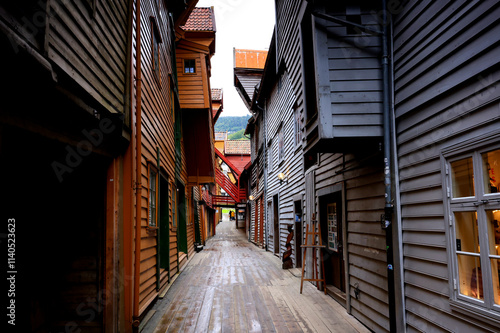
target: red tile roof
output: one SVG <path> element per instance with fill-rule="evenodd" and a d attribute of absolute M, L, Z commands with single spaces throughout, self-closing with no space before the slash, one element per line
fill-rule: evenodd
<path fill-rule="evenodd" d="M 212 87 L 211 92 L 212 101 L 221 101 L 222 99 L 222 89 L 218 88 L 213 88 Z"/>
<path fill-rule="evenodd" d="M 209 7 L 196 7 L 191 13 L 185 25 L 180 27 L 186 31 L 216 31 L 215 24 L 213 8 Z"/>
<path fill-rule="evenodd" d="M 224 153 L 229 155 L 233 154 L 244 155 L 250 155 L 251 151 L 250 140 L 229 140 L 225 141 L 225 149 Z"/>

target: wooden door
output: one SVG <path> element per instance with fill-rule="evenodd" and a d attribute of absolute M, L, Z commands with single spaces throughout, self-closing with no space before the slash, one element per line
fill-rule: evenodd
<path fill-rule="evenodd" d="M 343 253 L 343 246 L 342 237 L 343 233 L 342 226 L 342 209 L 340 192 L 338 194 L 330 195 L 320 201 L 320 216 L 321 230 L 323 243 L 326 247 L 324 251 L 325 276 L 326 284 L 331 285 L 343 292 L 345 292 L 345 277 Z"/>
<path fill-rule="evenodd" d="M 278 195 L 274 195 L 272 203 L 273 203 L 273 216 L 272 220 L 274 225 L 274 253 L 279 255 L 280 251 L 280 237 L 279 216 L 279 200 Z"/>
<path fill-rule="evenodd" d="M 160 262 L 160 268 L 168 270 L 170 269 L 170 246 L 169 242 L 170 238 L 170 232 L 169 209 L 169 197 L 168 180 L 164 177 L 160 175 L 159 202 L 159 240 Z"/>

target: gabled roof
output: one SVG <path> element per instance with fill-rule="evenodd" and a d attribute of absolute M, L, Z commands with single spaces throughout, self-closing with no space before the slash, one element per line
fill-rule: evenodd
<path fill-rule="evenodd" d="M 226 140 L 225 143 L 224 154 L 229 155 L 250 155 L 251 153 L 251 149 L 250 140 Z"/>
<path fill-rule="evenodd" d="M 185 31 L 204 31 L 215 32 L 216 30 L 215 24 L 214 13 L 213 8 L 209 7 L 195 7 L 186 22 L 181 28 Z"/>
<path fill-rule="evenodd" d="M 262 75 L 266 62 L 268 51 L 258 50 L 234 49 L 234 84 L 244 103 L 250 109 L 251 105 L 251 101 L 257 85 L 260 83 Z"/>

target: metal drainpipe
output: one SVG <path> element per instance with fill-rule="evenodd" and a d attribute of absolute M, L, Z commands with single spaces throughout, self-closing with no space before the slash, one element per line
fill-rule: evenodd
<path fill-rule="evenodd" d="M 388 280 L 389 313 L 390 327 L 390 332 L 396 332 L 396 315 L 395 296 L 394 273 L 393 246 L 393 235 L 392 228 L 393 212 L 394 208 L 392 200 L 391 161 L 392 161 L 391 152 L 391 133 L 390 100 L 389 63 L 388 40 L 388 25 L 386 1 L 382 0 L 383 23 L 382 44 L 382 60 L 383 82 L 383 102 L 384 142 L 383 146 L 384 152 L 384 173 L 385 193 L 384 224 L 383 226 L 386 231 L 387 272 Z"/>
<path fill-rule="evenodd" d="M 264 193 L 263 195 L 264 199 L 264 203 L 263 207 L 264 211 L 264 222 L 265 220 L 264 228 L 265 250 L 268 251 L 267 224 L 268 220 L 267 211 L 267 168 L 265 167 L 267 160 L 267 140 L 266 123 L 265 116 L 266 118 L 265 110 L 266 109 L 264 109 L 258 105 L 258 102 L 256 102 L 256 106 L 259 111 L 261 111 L 262 115 L 263 115 L 262 119 L 264 135 L 264 150 L 263 148 L 264 159 L 263 164 L 264 162 Z"/>
<path fill-rule="evenodd" d="M 159 291 L 161 285 L 160 284 L 160 230 L 161 229 L 157 228 L 156 233 L 156 241 L 157 243 L 156 248 L 157 252 L 156 257 L 157 261 L 156 268 L 156 276 L 157 284 L 156 282 L 157 287 L 157 291 Z M 157 175 L 157 183 L 159 186 L 160 182 L 160 170 L 161 166 L 160 155 L 160 149 L 161 148 L 157 147 L 157 166 L 158 170 Z M 156 210 L 157 214 L 156 223 L 156 227 L 158 227 L 158 216 L 159 204 L 157 204 Z M 160 189 L 158 185 L 156 188 L 157 193 L 157 197 L 159 197 L 160 195 Z M 162 198 L 160 196 L 160 201 Z"/>
<path fill-rule="evenodd" d="M 141 102 L 142 77 L 141 72 L 141 31 L 140 27 L 141 21 L 140 0 L 136 0 L 136 223 L 135 246 L 134 284 L 133 322 L 133 327 L 137 330 L 140 323 L 138 319 L 139 315 L 140 268 L 141 232 L 141 218 L 142 177 L 142 149 Z"/>

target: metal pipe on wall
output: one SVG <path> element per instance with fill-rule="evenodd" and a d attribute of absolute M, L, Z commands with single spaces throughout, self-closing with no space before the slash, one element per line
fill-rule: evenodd
<path fill-rule="evenodd" d="M 390 326 L 390 332 L 396 332 L 396 317 L 395 294 L 394 271 L 393 248 L 393 235 L 392 228 L 393 212 L 394 208 L 392 199 L 391 160 L 392 162 L 391 151 L 391 132 L 390 101 L 389 61 L 388 38 L 388 24 L 386 0 L 382 0 L 382 23 L 383 27 L 382 40 L 382 57 L 383 91 L 383 115 L 384 131 L 383 142 L 384 164 L 385 205 L 384 210 L 383 226 L 386 231 L 387 272 L 388 280 L 389 316 Z"/>
<path fill-rule="evenodd" d="M 141 239 L 141 224 L 142 208 L 141 204 L 142 190 L 142 129 L 141 119 L 142 115 L 141 108 L 141 92 L 142 86 L 141 63 L 141 21 L 140 0 L 136 0 L 136 127 L 136 184 L 136 226 L 135 241 L 134 286 L 133 322 L 134 328 L 138 328 L 139 320 L 140 276 L 140 261 Z"/>

